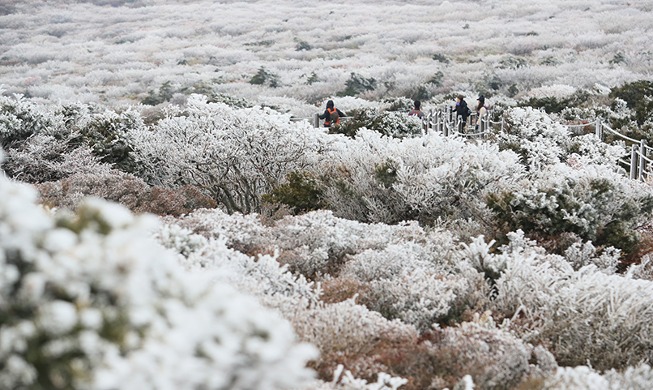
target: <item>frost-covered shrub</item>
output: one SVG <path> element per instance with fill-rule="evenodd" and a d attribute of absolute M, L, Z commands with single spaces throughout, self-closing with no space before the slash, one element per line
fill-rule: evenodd
<path fill-rule="evenodd" d="M 237 109 L 218 103 L 207 103 L 205 97 L 193 95 L 189 100 L 184 114 L 170 117 L 160 121 L 151 131 L 136 130 L 129 135 L 134 141 L 134 153 L 142 164 L 142 176 L 148 183 L 173 187 L 190 184 L 207 191 L 226 211 L 247 213 L 261 210 L 261 196 L 280 184 L 288 173 L 303 169 L 314 162 L 316 152 L 323 147 L 323 134 L 316 131 L 306 123 L 290 123 L 288 115 L 283 115 L 268 109 L 253 108 L 249 109 Z"/>
<path fill-rule="evenodd" d="M 56 180 L 69 175 L 75 170 L 96 170 L 100 162 L 109 164 L 128 172 L 133 172 L 138 168 L 130 153 L 130 142 L 126 137 L 127 129 L 134 130 L 145 127 L 141 117 L 135 110 L 127 110 L 121 113 L 97 106 L 82 104 L 55 105 L 37 104 L 30 100 L 20 97 L 13 98 L 1 97 L 0 116 L 0 140 L 7 151 L 6 171 L 11 175 L 25 175 L 25 181 L 36 182 Z M 91 156 L 87 150 L 93 151 Z"/>
<path fill-rule="evenodd" d="M 253 216 L 230 215 L 217 211 L 199 210 L 190 215 L 177 220 L 185 226 L 193 228 L 204 235 L 194 234 L 176 224 L 166 226 L 156 235 L 162 243 L 182 255 L 181 263 L 191 270 L 205 270 L 217 267 L 231 272 L 223 272 L 215 281 L 224 280 L 256 295 L 267 305 L 278 309 L 291 321 L 302 339 L 315 344 L 322 353 L 314 365 L 323 379 L 328 381 L 339 363 L 352 373 L 352 377 L 339 378 L 333 388 L 343 388 L 353 376 L 360 377 L 370 385 L 379 378 L 379 373 L 383 371 L 395 376 L 406 376 L 411 382 L 404 388 L 414 390 L 421 389 L 430 382 L 431 372 L 424 346 L 419 345 L 415 328 L 397 321 L 388 321 L 379 314 L 346 298 L 331 304 L 316 304 L 319 292 L 305 278 L 289 273 L 287 266 L 280 266 L 275 257 L 266 255 L 246 256 L 229 248 L 233 243 L 241 240 L 257 242 L 275 237 L 274 231 L 290 230 L 290 226 L 264 229 Z M 363 248 L 366 241 L 375 242 L 383 241 L 394 230 L 397 241 L 399 236 L 419 238 L 417 226 L 395 227 L 382 227 L 388 235 L 370 233 L 368 237 L 361 233 L 374 227 L 332 218 L 318 221 L 337 223 L 337 228 L 354 232 L 357 226 L 361 236 L 355 237 L 350 245 L 355 248 L 354 242 L 359 242 Z M 286 219 L 301 219 L 312 218 L 317 224 L 316 214 L 330 214 L 324 211 Z M 432 246 L 450 247 L 447 243 L 434 240 Z M 284 242 L 294 234 L 289 231 L 279 243 Z M 325 283 L 335 283 L 338 279 L 329 279 Z M 302 238 L 309 239 L 315 235 L 307 234 Z M 300 228 L 293 233 L 302 233 Z M 331 246 L 340 240 L 334 239 Z M 239 232 L 245 233 L 238 238 Z"/>
<path fill-rule="evenodd" d="M 140 169 L 140 164 L 132 153 L 132 141 L 128 136 L 130 132 L 141 131 L 145 131 L 146 127 L 143 119 L 137 111 L 133 109 L 129 109 L 122 112 L 116 112 L 109 110 L 104 110 L 96 109 L 90 113 L 90 119 L 86 125 L 78 128 L 78 130 L 84 143 L 88 145 L 101 160 L 103 162 L 108 163 L 121 170 L 130 173 L 137 173 Z M 77 119 L 73 117 L 69 119 L 72 121 Z"/>
<path fill-rule="evenodd" d="M 325 206 L 322 200 L 323 195 L 317 179 L 311 174 L 307 172 L 290 172 L 286 177 L 284 182 L 277 186 L 268 194 L 263 194 L 262 199 L 273 204 L 287 205 L 294 214 L 321 209 Z"/>
<path fill-rule="evenodd" d="M 393 354 L 403 354 L 411 351 L 418 351 L 417 341 L 418 335 L 414 328 L 397 321 L 388 321 L 379 314 L 353 302 L 353 299 L 337 303 L 318 306 L 308 310 L 297 310 L 291 321 L 300 339 L 315 345 L 320 349 L 320 357 L 315 363 L 315 367 L 323 380 L 329 380 L 340 363 L 355 376 L 371 380 L 380 372 L 388 372 L 394 375 L 400 375 L 397 371 L 397 367 L 391 367 Z"/>
<path fill-rule="evenodd" d="M 587 165 L 579 169 L 563 164 L 552 165 L 536 174 L 531 175 L 531 180 L 525 181 L 518 187 L 488 195 L 488 204 L 495 214 L 497 222 L 504 225 L 504 229 L 509 230 L 521 229 L 529 235 L 544 240 L 552 239 L 565 233 L 573 233 L 585 241 L 593 241 L 596 245 L 613 246 L 629 253 L 635 251 L 639 238 L 636 228 L 647 221 L 653 208 L 653 193 L 649 187 L 639 182 L 632 180 L 602 165 Z"/>
<path fill-rule="evenodd" d="M 339 96 L 355 96 L 366 92 L 373 91 L 377 86 L 377 80 L 373 77 L 369 77 L 367 78 L 359 74 L 352 72 L 351 71 L 349 79 L 345 83 L 346 88 L 336 94 Z"/>
<path fill-rule="evenodd" d="M 653 382 L 653 370 L 649 364 L 638 364 L 638 365 L 627 368 L 621 372 L 615 370 L 611 370 L 605 373 L 604 376 L 610 384 L 611 389 L 619 388 L 637 390 L 644 390 L 649 388 Z"/>
<path fill-rule="evenodd" d="M 304 364 L 314 357 L 313 349 L 296 342 L 291 327 L 276 314 L 263 308 L 259 303 L 225 283 L 215 284 L 210 273 L 185 273 L 171 254 L 149 239 L 152 219 L 134 216 L 121 206 L 91 199 L 81 206 L 76 214 L 61 214 L 54 220 L 33 203 L 37 194 L 30 188 L 0 180 L 3 201 L 0 205 L 0 263 L 0 388 L 85 388 L 104 389 L 127 388 L 158 389 L 192 388 L 243 389 L 259 388 L 282 389 L 302 386 L 312 375 Z"/>
<path fill-rule="evenodd" d="M 319 298 L 320 290 L 314 286 L 313 282 L 308 282 L 303 276 L 290 273 L 287 266 L 280 264 L 277 260 L 277 254 L 249 256 L 228 247 L 229 240 L 225 235 L 218 238 L 206 238 L 176 224 L 165 225 L 157 232 L 156 237 L 164 246 L 173 250 L 181 255 L 180 262 L 186 268 L 192 271 L 202 272 L 209 270 L 220 269 L 220 276 L 214 276 L 214 282 L 225 281 L 232 285 L 236 286 L 242 291 L 246 291 L 257 296 L 265 305 L 276 308 L 283 313 L 288 312 L 293 313 L 297 310 L 313 307 L 317 304 Z"/>
<path fill-rule="evenodd" d="M 21 145 L 6 152 L 7 160 L 3 165 L 6 175 L 26 183 L 39 183 L 63 179 L 80 172 L 90 175 L 103 175 L 108 173 L 111 169 L 110 165 L 101 162 L 88 146 L 84 145 L 76 147 L 71 145 L 72 138 L 63 141 L 49 135 L 35 134 L 26 139 Z"/>
<path fill-rule="evenodd" d="M 641 80 L 630 83 L 627 83 L 619 87 L 614 88 L 610 93 L 609 97 L 621 99 L 626 102 L 630 108 L 635 111 L 635 118 L 638 124 L 641 125 L 653 116 L 653 82 L 645 80 Z"/>
<path fill-rule="evenodd" d="M 41 201 L 51 207 L 76 209 L 85 196 L 93 196 L 120 203 L 131 210 L 135 210 L 146 202 L 147 195 L 150 189 L 147 184 L 135 176 L 115 170 L 111 170 L 101 174 L 76 173 L 62 180 L 42 183 L 37 186 L 41 196 Z"/>
<path fill-rule="evenodd" d="M 394 111 L 391 103 L 387 110 L 371 109 L 360 109 L 347 112 L 348 116 L 346 120 L 341 120 L 340 126 L 334 126 L 329 129 L 330 133 L 335 134 L 342 134 L 353 137 L 362 129 L 375 131 L 385 136 L 397 138 L 411 137 L 422 133 L 422 122 L 419 118 L 407 115 L 408 110 L 402 112 Z"/>
<path fill-rule="evenodd" d="M 481 274 L 475 271 L 464 262 L 452 256 L 451 247 L 432 245 L 432 242 L 451 242 L 451 238 L 444 233 L 427 236 L 425 243 L 406 243 L 389 245 L 381 250 L 369 250 L 350 256 L 338 277 L 355 279 L 362 283 L 359 300 L 363 304 L 390 319 L 397 318 L 423 331 L 431 328 L 434 323 L 443 322 L 455 322 L 464 311 L 472 312 L 481 309 L 489 292 Z"/>
<path fill-rule="evenodd" d="M 145 98 L 141 101 L 143 105 L 154 106 L 159 105 L 159 104 L 170 101 L 173 98 L 175 91 L 170 81 L 166 81 L 156 90 L 150 90 Z"/>
<path fill-rule="evenodd" d="M 612 274 L 616 272 L 620 255 L 620 251 L 612 247 L 606 248 L 607 249 L 598 255 L 597 254 L 597 248 L 590 242 L 586 242 L 582 244 L 578 242 L 573 244 L 565 250 L 564 255 L 566 259 L 577 271 L 586 266 L 593 265 L 607 274 Z"/>
<path fill-rule="evenodd" d="M 62 116 L 56 114 L 52 108 L 40 105 L 29 99 L 19 95 L 18 96 L 10 97 L 0 95 L 0 145 L 4 150 L 11 149 L 22 142 L 31 135 L 40 133 L 49 134 L 54 134 L 64 128 L 64 122 Z M 4 91 L 0 88 L 0 93 Z"/>
<path fill-rule="evenodd" d="M 270 239 L 270 234 L 256 214 L 249 214 L 243 215 L 238 213 L 228 214 L 218 209 L 199 209 L 177 218 L 166 218 L 166 223 L 173 224 L 209 239 L 223 239 L 228 247 L 249 255 L 270 254 L 274 252 L 273 246 L 277 244 Z"/>
<path fill-rule="evenodd" d="M 606 164 L 608 168 L 614 166 L 616 160 L 628 152 L 623 146 L 606 144 L 591 134 L 573 137 L 568 127 L 555 121 L 553 117 L 540 111 L 529 108 L 516 108 L 508 111 L 506 117 L 506 124 L 504 131 L 496 134 L 496 139 L 500 148 L 513 150 L 522 157 L 522 162 L 531 170 L 541 169 L 547 165 L 566 161 L 571 158 L 584 164 L 593 163 Z"/>
<path fill-rule="evenodd" d="M 522 380 L 535 371 L 535 366 L 529 364 L 533 351 L 533 347 L 516 338 L 509 332 L 496 328 L 491 318 L 486 313 L 474 322 L 466 322 L 457 327 L 437 329 L 430 336 L 432 345 L 428 348 L 433 360 L 434 376 L 439 377 L 452 388 L 463 375 L 470 375 L 478 389 L 504 389 L 515 388 Z M 547 362 L 538 362 L 546 369 L 551 365 Z"/>
<path fill-rule="evenodd" d="M 41 197 L 41 201 L 51 207 L 76 209 L 85 196 L 94 196 L 119 203 L 137 213 L 147 212 L 162 215 L 179 215 L 188 213 L 199 208 L 215 207 L 216 203 L 193 186 L 184 186 L 174 190 L 160 187 L 150 187 L 141 178 L 116 170 L 109 170 L 101 173 L 77 173 L 58 181 L 37 184 Z"/>
<path fill-rule="evenodd" d="M 509 182 L 517 181 L 524 171 L 513 152 L 499 152 L 495 146 L 489 143 L 469 143 L 457 138 L 446 138 L 434 133 L 423 139 L 410 138 L 399 140 L 382 136 L 375 132 L 366 130 L 360 132 L 354 140 L 339 143 L 319 167 L 324 184 L 324 200 L 336 216 L 368 222 L 395 223 L 404 220 L 418 220 L 426 224 L 432 224 L 439 218 L 445 220 L 466 219 L 483 220 L 487 213 L 482 197 L 487 193 L 494 191 Z"/>
<path fill-rule="evenodd" d="M 277 75 L 270 72 L 263 67 L 261 67 L 255 75 L 250 79 L 249 83 L 257 85 L 265 85 L 270 87 L 275 88 L 279 87 L 279 78 Z"/>
<path fill-rule="evenodd" d="M 651 348 L 653 344 L 653 310 L 649 303 L 653 295 L 653 281 L 636 280 L 605 272 L 593 265 L 586 266 L 577 271 L 562 256 L 550 255 L 518 232 L 509 235 L 510 243 L 500 248 L 501 253 L 484 255 L 496 264 L 502 264 L 500 274 L 494 284 L 496 293 L 492 302 L 496 314 L 511 318 L 510 329 L 532 344 L 545 344 L 555 356 L 559 364 L 567 366 L 590 364 L 597 369 L 621 368 L 651 359 Z"/>
<path fill-rule="evenodd" d="M 337 275 L 348 256 L 370 249 L 375 250 L 380 250 L 390 245 L 403 242 L 405 240 L 423 240 L 427 235 L 421 227 L 415 222 L 408 222 L 397 225 L 374 224 L 370 225 L 336 217 L 329 211 L 317 211 L 294 217 L 286 217 L 277 222 L 270 230 L 269 234 L 281 251 L 280 260 L 290 265 L 291 269 L 312 278 L 321 275 Z M 441 246 L 453 250 L 452 242 L 444 242 Z"/>
<path fill-rule="evenodd" d="M 558 113 L 563 111 L 569 107 L 574 107 L 586 105 L 589 97 L 589 92 L 584 90 L 576 90 L 572 87 L 569 88 L 574 89 L 572 94 L 566 94 L 568 88 L 560 88 L 560 85 L 557 89 L 545 90 L 551 94 L 543 94 L 544 90 L 536 91 L 536 95 L 531 97 L 521 105 L 539 109 L 543 109 L 548 113 Z"/>
<path fill-rule="evenodd" d="M 648 254 L 643 256 L 640 263 L 632 265 L 628 268 L 627 275 L 636 279 L 643 279 L 653 281 L 653 260 L 651 254 Z"/>
<path fill-rule="evenodd" d="M 587 389 L 606 390 L 611 389 L 608 380 L 601 376 L 602 375 L 589 367 L 581 365 L 582 366 L 570 367 L 559 367 L 554 375 L 548 378 L 544 383 L 544 388 L 549 389 L 558 389 L 581 390 Z"/>
<path fill-rule="evenodd" d="M 571 141 L 568 129 L 564 126 L 553 121 L 550 116 L 537 110 L 528 108 L 518 108 L 510 110 L 505 118 L 506 124 L 503 132 L 497 134 L 497 139 L 500 149 L 511 149 L 518 153 L 522 158 L 525 165 L 531 169 L 535 169 L 561 161 L 566 154 L 567 146 Z"/>

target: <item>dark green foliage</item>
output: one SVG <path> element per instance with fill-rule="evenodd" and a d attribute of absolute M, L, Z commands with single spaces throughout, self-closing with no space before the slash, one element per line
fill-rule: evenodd
<path fill-rule="evenodd" d="M 374 171 L 374 175 L 375 179 L 379 182 L 386 188 L 391 188 L 397 179 L 397 171 L 395 165 L 390 161 L 386 161 L 385 163 L 377 165 Z"/>
<path fill-rule="evenodd" d="M 312 46 L 308 43 L 304 41 L 299 41 L 296 46 L 296 51 L 308 51 L 312 49 Z"/>
<path fill-rule="evenodd" d="M 512 84 L 508 89 L 507 93 L 509 97 L 514 97 L 520 92 L 518 87 L 514 84 Z"/>
<path fill-rule="evenodd" d="M 348 119 L 344 121 L 338 126 L 332 126 L 328 131 L 333 134 L 343 134 L 353 138 L 362 127 L 366 128 L 380 133 L 387 136 L 399 138 L 420 134 L 421 130 L 421 124 L 416 124 L 405 112 L 409 109 L 405 108 L 400 112 L 389 111 L 381 112 L 370 109 L 365 109 L 351 110 L 348 114 Z"/>
<path fill-rule="evenodd" d="M 208 97 L 208 103 L 222 103 L 235 108 L 250 108 L 254 105 L 249 101 L 243 98 L 238 98 L 228 95 L 220 93 L 212 93 Z"/>
<path fill-rule="evenodd" d="M 629 83 L 617 88 L 614 88 L 609 95 L 612 98 L 618 98 L 624 100 L 630 108 L 635 111 L 635 118 L 638 124 L 642 125 L 645 121 L 653 116 L 653 82 L 644 80 Z"/>
<path fill-rule="evenodd" d="M 389 104 L 385 111 L 400 112 L 409 112 L 413 107 L 415 99 L 399 98 L 395 98 L 391 99 L 387 99 L 383 100 L 383 104 Z"/>
<path fill-rule="evenodd" d="M 499 63 L 499 69 L 518 69 L 523 68 L 528 66 L 528 62 L 525 58 L 512 56 L 507 57 L 502 59 Z"/>
<path fill-rule="evenodd" d="M 337 96 L 355 96 L 364 92 L 371 91 L 377 88 L 376 81 L 374 78 L 365 78 L 362 76 L 352 72 L 349 79 L 346 82 L 346 88 L 342 91 L 337 94 Z"/>
<path fill-rule="evenodd" d="M 584 90 L 578 90 L 573 94 L 565 98 L 548 97 L 538 98 L 531 98 L 527 101 L 520 104 L 523 107 L 531 107 L 539 109 L 542 108 L 548 113 L 559 113 L 570 107 L 577 107 L 586 105 L 590 97 L 588 92 Z"/>
<path fill-rule="evenodd" d="M 544 58 L 540 61 L 541 66 L 542 65 L 549 66 L 556 66 L 560 64 L 560 60 L 553 56 L 548 56 Z"/>
<path fill-rule="evenodd" d="M 482 84 L 476 88 L 479 90 L 489 88 L 490 90 L 497 91 L 501 89 L 503 85 L 503 81 L 500 77 L 495 74 L 493 74 L 488 76 L 485 82 L 485 84 Z"/>
<path fill-rule="evenodd" d="M 158 91 L 151 90 L 146 97 L 142 100 L 142 104 L 154 106 L 169 101 L 173 98 L 174 92 L 172 85 L 170 81 L 167 81 L 159 87 Z"/>
<path fill-rule="evenodd" d="M 275 188 L 268 194 L 263 195 L 263 200 L 274 204 L 282 204 L 288 206 L 296 214 L 314 210 L 318 210 L 325 207 L 323 200 L 322 190 L 320 188 L 319 183 L 311 174 L 304 172 L 290 172 L 286 178 L 286 183 L 282 184 Z"/>
<path fill-rule="evenodd" d="M 412 100 L 416 100 L 425 101 L 430 99 L 433 95 L 427 88 L 427 87 L 423 85 L 419 85 L 413 92 L 409 93 L 409 95 Z"/>
<path fill-rule="evenodd" d="M 444 76 L 443 72 L 439 71 L 438 70 L 427 82 L 427 83 L 437 87 L 441 87 L 443 83 L 444 77 Z"/>
<path fill-rule="evenodd" d="M 255 85 L 265 85 L 274 88 L 280 87 L 279 86 L 278 76 L 269 72 L 262 66 L 258 71 L 256 75 L 255 75 L 250 79 L 249 83 Z"/>
<path fill-rule="evenodd" d="M 132 173 L 138 171 L 138 165 L 131 154 L 132 150 L 129 141 L 126 137 L 127 132 L 131 129 L 135 129 L 143 125 L 142 119 L 138 113 L 134 112 L 126 112 L 119 115 L 94 115 L 88 126 L 79 129 L 83 142 L 91 147 L 93 153 L 99 157 L 102 162 L 112 164 L 117 168 L 125 172 Z"/>
<path fill-rule="evenodd" d="M 316 73 L 314 72 L 313 71 L 309 77 L 308 77 L 306 82 L 308 85 L 312 85 L 314 83 L 319 81 L 319 79 Z"/>
<path fill-rule="evenodd" d="M 537 238 L 540 242 L 555 241 L 565 234 L 572 233 L 584 241 L 591 241 L 598 246 L 613 246 L 623 250 L 625 256 L 636 249 L 639 239 L 634 225 L 641 216 L 649 214 L 653 209 L 653 197 L 646 195 L 635 198 L 625 198 L 615 183 L 604 179 L 591 179 L 588 183 L 568 178 L 554 188 L 540 188 L 529 196 L 515 197 L 512 192 L 493 193 L 486 198 L 486 205 L 495 213 L 495 221 L 498 229 L 506 232 L 520 229 L 530 236 Z M 615 204 L 619 204 L 618 209 L 611 206 Z"/>
<path fill-rule="evenodd" d="M 439 62 L 446 64 L 450 63 L 450 61 L 444 54 L 438 53 L 436 53 L 432 55 L 432 59 Z"/>
<path fill-rule="evenodd" d="M 56 115 L 48 115 L 39 107 L 27 99 L 21 97 L 16 99 L 3 99 L 0 105 L 0 144 L 4 150 L 18 146 L 31 135 L 46 131 L 53 133 L 60 129 L 62 124 Z"/>
<path fill-rule="evenodd" d="M 378 115 L 377 111 L 369 109 L 356 109 L 347 111 L 348 119 L 345 121 L 341 121 L 341 125 L 329 127 L 329 133 L 334 134 L 343 134 L 349 137 L 353 138 L 360 128 L 367 127 L 371 123 L 374 116 Z"/>
<path fill-rule="evenodd" d="M 623 63 L 627 60 L 622 52 L 617 52 L 613 57 L 609 62 L 609 63 L 614 65 Z"/>

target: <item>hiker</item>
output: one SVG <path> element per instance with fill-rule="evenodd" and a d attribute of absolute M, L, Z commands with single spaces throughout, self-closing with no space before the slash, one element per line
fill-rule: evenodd
<path fill-rule="evenodd" d="M 456 112 L 456 119 L 459 115 L 460 116 L 462 117 L 462 121 L 463 127 L 465 127 L 467 122 L 467 118 L 470 116 L 471 112 L 462 94 L 461 94 L 456 97 L 456 105 L 454 109 L 455 114 Z"/>
<path fill-rule="evenodd" d="M 487 112 L 488 112 L 486 107 L 485 106 L 485 98 L 483 95 L 479 95 L 477 99 L 477 104 L 476 108 L 477 116 L 476 125 L 475 127 L 477 131 L 478 129 L 482 119 L 486 116 Z"/>
<path fill-rule="evenodd" d="M 415 100 L 414 103 L 414 108 L 410 111 L 408 115 L 411 116 L 416 116 L 421 119 L 423 119 L 424 115 L 424 114 L 421 110 L 421 103 L 419 100 Z"/>
<path fill-rule="evenodd" d="M 340 117 L 346 117 L 345 113 L 336 108 L 335 108 L 333 100 L 328 100 L 326 106 L 325 112 L 322 115 L 318 115 L 320 119 L 324 119 L 324 127 L 331 127 L 332 123 L 337 125 L 340 124 Z"/>

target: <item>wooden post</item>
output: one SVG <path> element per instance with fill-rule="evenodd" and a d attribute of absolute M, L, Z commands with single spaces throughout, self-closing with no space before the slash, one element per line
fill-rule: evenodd
<path fill-rule="evenodd" d="M 645 157 L 645 152 L 646 154 L 645 145 L 645 141 L 643 138 L 640 142 L 639 160 L 638 173 L 638 178 L 639 180 L 643 180 L 644 176 L 645 162 L 646 164 Z"/>
<path fill-rule="evenodd" d="M 315 113 L 313 117 L 313 125 L 315 128 L 319 128 L 319 114 L 317 113 Z"/>
<path fill-rule="evenodd" d="M 631 147 L 631 151 L 630 172 L 630 179 L 635 179 L 637 170 L 637 147 L 634 143 Z"/>
<path fill-rule="evenodd" d="M 599 140 L 602 140 L 602 131 L 601 122 L 600 118 L 597 117 L 596 119 L 596 123 L 595 128 L 596 126 L 595 133 L 596 135 Z"/>

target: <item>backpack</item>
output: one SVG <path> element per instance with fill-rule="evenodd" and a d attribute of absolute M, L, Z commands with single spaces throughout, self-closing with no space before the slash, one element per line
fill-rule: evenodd
<path fill-rule="evenodd" d="M 330 113 L 330 120 L 331 124 L 338 124 L 339 122 L 339 115 L 337 109 L 333 108 L 335 109 L 331 112 Z"/>
<path fill-rule="evenodd" d="M 466 116 L 464 117 L 468 117 L 472 115 L 472 110 L 468 107 L 470 106 L 466 106 L 466 114 L 465 112 Z"/>

